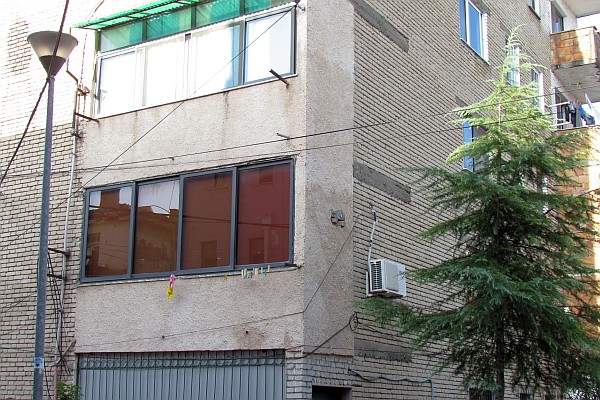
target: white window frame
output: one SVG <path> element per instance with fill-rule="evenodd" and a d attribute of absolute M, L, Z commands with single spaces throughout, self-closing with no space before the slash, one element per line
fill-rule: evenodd
<path fill-rule="evenodd" d="M 537 98 L 533 98 L 533 104 L 539 107 L 539 109 L 543 112 L 545 111 L 545 107 L 544 84 L 544 78 L 543 73 L 537 69 L 532 69 L 532 82 L 535 82 L 537 89 Z"/>
<path fill-rule="evenodd" d="M 464 26 L 464 34 L 461 28 L 461 39 L 466 43 L 482 58 L 487 61 L 488 57 L 487 24 L 488 15 L 478 7 L 475 3 L 470 0 L 460 0 L 460 10 L 461 26 Z M 471 39 L 471 29 L 472 21 L 470 17 L 469 8 L 470 6 L 477 11 L 479 22 L 479 43 L 475 44 Z M 478 47 L 480 51 L 477 50 Z"/>
<path fill-rule="evenodd" d="M 296 64 L 295 9 L 288 6 L 283 6 L 261 13 L 239 17 L 213 25 L 138 44 L 122 49 L 108 51 L 97 55 L 97 60 L 95 112 L 96 116 L 106 116 L 158 105 L 193 97 L 219 92 L 233 88 L 265 81 L 278 79 L 266 71 L 264 75 L 250 81 L 244 77 L 247 59 L 245 56 L 246 26 L 259 19 L 278 15 L 282 17 L 281 22 L 290 24 L 289 30 L 291 33 L 289 39 L 290 45 L 284 49 L 289 51 L 289 71 L 274 71 L 283 76 L 295 75 Z M 235 70 L 234 85 L 205 91 L 198 88 L 204 82 L 195 82 L 192 71 L 196 62 L 191 58 L 194 54 L 191 43 L 193 38 L 212 30 L 227 29 L 233 26 L 239 26 L 239 40 L 236 54 L 232 55 L 231 62 L 236 63 Z M 147 59 L 146 55 L 149 49 L 154 48 L 162 43 L 170 43 L 175 41 L 180 41 L 176 71 L 168 71 L 169 76 L 176 75 L 176 85 L 174 98 L 162 99 L 155 101 L 147 101 L 146 85 Z M 109 58 L 135 52 L 135 78 L 131 88 L 133 99 L 133 106 L 124 108 L 108 106 L 109 111 L 105 112 L 103 103 L 104 95 L 100 92 L 103 86 L 103 61 Z M 204 79 L 211 79 L 210 75 Z"/>
<path fill-rule="evenodd" d="M 521 82 L 520 71 L 519 66 L 520 68 L 520 61 L 519 57 L 520 51 L 520 47 L 517 45 L 511 45 L 508 51 L 509 60 L 510 64 L 510 68 L 507 72 L 507 79 L 508 83 L 512 86 L 519 86 Z"/>
<path fill-rule="evenodd" d="M 540 0 L 528 0 L 528 5 L 531 10 L 539 17 L 540 15 Z"/>

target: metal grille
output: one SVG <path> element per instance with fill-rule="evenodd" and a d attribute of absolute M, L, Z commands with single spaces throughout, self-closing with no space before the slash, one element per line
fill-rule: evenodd
<path fill-rule="evenodd" d="M 78 366 L 78 384 L 81 390 L 83 400 L 194 400 L 234 399 L 245 400 L 284 400 L 285 382 L 285 362 L 283 350 L 241 350 L 224 352 L 174 352 L 152 353 L 99 353 L 79 355 Z"/>
<path fill-rule="evenodd" d="M 382 268 L 381 259 L 376 261 L 370 261 L 371 287 L 372 291 L 382 290 L 383 286 L 382 277 Z"/>

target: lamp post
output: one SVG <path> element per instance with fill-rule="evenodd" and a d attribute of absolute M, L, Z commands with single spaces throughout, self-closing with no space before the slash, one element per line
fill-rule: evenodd
<path fill-rule="evenodd" d="M 48 31 L 41 31 L 29 35 L 27 40 L 35 52 L 47 73 L 48 87 L 48 97 L 44 147 L 44 157 L 43 168 L 40 231 L 37 278 L 36 328 L 35 333 L 34 368 L 33 400 L 42 400 L 43 396 L 45 328 L 46 316 L 46 296 L 48 253 L 48 236 L 51 162 L 52 138 L 53 112 L 54 83 L 55 77 L 78 42 L 73 36 L 64 33 Z"/>

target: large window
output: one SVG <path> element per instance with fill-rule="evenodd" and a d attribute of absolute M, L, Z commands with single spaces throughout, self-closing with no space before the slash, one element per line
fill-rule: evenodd
<path fill-rule="evenodd" d="M 479 126 L 473 126 L 468 122 L 463 122 L 463 144 L 469 144 L 477 140 L 477 138 L 485 134 L 485 129 Z M 485 159 L 483 158 L 474 159 L 472 156 L 468 156 L 463 159 L 463 169 L 473 172 L 480 168 Z"/>
<path fill-rule="evenodd" d="M 295 73 L 295 46 L 294 9 L 290 8 L 238 17 L 239 9 L 230 10 L 226 5 L 236 3 L 232 1 L 213 1 L 198 7 L 192 15 L 190 9 L 146 19 L 143 31 L 140 27 L 141 22 L 111 28 L 101 34 L 101 51 L 98 60 L 96 111 L 98 115 L 108 115 L 219 91 L 248 83 L 274 78 L 271 69 L 283 76 Z M 194 25 L 212 25 L 189 31 L 191 14 Z M 260 8 L 254 2 L 246 1 L 246 9 Z"/>
<path fill-rule="evenodd" d="M 460 36 L 478 55 L 487 60 L 487 37 L 487 14 L 471 0 L 459 0 L 460 24 Z"/>
<path fill-rule="evenodd" d="M 511 45 L 508 50 L 509 64 L 509 69 L 507 72 L 507 82 L 512 86 L 520 86 L 520 60 L 519 56 L 520 52 L 520 49 L 518 45 Z"/>
<path fill-rule="evenodd" d="M 534 84 L 537 89 L 537 96 L 533 100 L 533 105 L 538 107 L 543 112 L 545 111 L 544 92 L 543 73 L 535 69 L 531 69 L 531 80 Z"/>
<path fill-rule="evenodd" d="M 564 18 L 563 14 L 557 7 L 556 2 L 552 2 L 551 5 L 552 32 L 553 33 L 563 32 L 565 30 L 564 23 Z"/>
<path fill-rule="evenodd" d="M 280 265 L 291 261 L 292 166 L 290 161 L 195 173 L 154 181 L 134 183 L 88 190 L 87 197 L 84 264 L 82 270 L 82 280 L 126 279 L 132 277 L 161 276 L 176 272 L 180 274 L 227 270 L 258 265 Z"/>

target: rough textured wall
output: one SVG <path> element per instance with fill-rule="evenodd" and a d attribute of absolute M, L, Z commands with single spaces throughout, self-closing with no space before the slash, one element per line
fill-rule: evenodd
<path fill-rule="evenodd" d="M 356 217 L 354 270 L 356 299 L 364 297 L 368 247 L 372 224 L 371 204 L 377 214 L 378 222 L 373 245 L 373 258 L 388 258 L 406 265 L 408 271 L 432 265 L 447 256 L 448 242 L 425 243 L 417 239 L 417 235 L 440 220 L 440 216 L 427 212 L 425 196 L 413 183 L 417 175 L 402 169 L 443 164 L 448 154 L 463 141 L 462 130 L 451 123 L 446 114 L 455 107 L 469 104 L 486 96 L 491 88 L 487 80 L 497 77 L 496 67 L 504 57 L 504 46 L 510 30 L 519 24 L 522 50 L 532 56 L 537 63 L 548 67 L 550 62 L 550 39 L 539 18 L 527 5 L 527 0 L 487 1 L 476 2 L 487 11 L 488 35 L 488 59 L 484 60 L 459 38 L 459 3 L 454 0 L 437 1 L 417 6 L 412 2 L 397 0 L 382 1 L 350 0 L 355 6 L 355 160 L 354 213 Z M 361 312 L 356 334 L 356 369 L 367 378 L 376 378 L 383 375 L 389 378 L 432 379 L 435 387 L 436 398 L 466 398 L 458 379 L 447 370 L 434 375 L 435 362 L 411 351 L 407 337 L 399 337 L 392 327 L 378 325 Z M 369 383 L 357 378 L 354 385 L 353 399 L 372 398 L 372 393 L 378 393 L 380 399 L 431 399 L 431 389 L 427 383 L 387 382 L 381 379 Z M 417 286 L 409 280 L 406 303 L 423 306 L 440 295 L 438 288 Z M 549 14 L 549 3 L 542 2 L 541 16 Z M 432 346 L 427 352 L 441 350 L 440 346 Z M 522 83 L 529 83 L 530 76 L 522 76 Z M 390 184 L 389 179 L 397 182 L 396 186 Z"/>
<path fill-rule="evenodd" d="M 297 13 L 297 77 L 287 77 L 289 86 L 275 79 L 197 98 L 108 117 L 87 124 L 79 149 L 81 153 L 79 164 L 82 180 L 88 188 L 111 184 L 159 178 L 176 174 L 283 158 L 294 160 L 294 262 L 299 267 L 273 271 L 265 277 L 243 280 L 238 271 L 182 277 L 176 284 L 175 298 L 167 303 L 165 290 L 168 277 L 131 282 L 84 284 L 78 288 L 77 323 L 77 352 L 86 352 L 134 350 L 141 351 L 215 350 L 249 348 L 297 348 L 303 344 L 303 315 L 304 238 L 306 234 L 305 188 L 306 174 L 304 147 L 306 83 L 306 54 L 305 14 Z M 106 328 L 114 326 L 124 326 L 130 321 L 136 321 L 126 330 Z M 120 5 L 126 9 L 135 2 Z M 103 5 L 97 13 L 106 13 Z M 289 141 L 276 134 L 290 136 Z M 185 332 L 191 332 L 193 337 L 186 337 Z"/>

